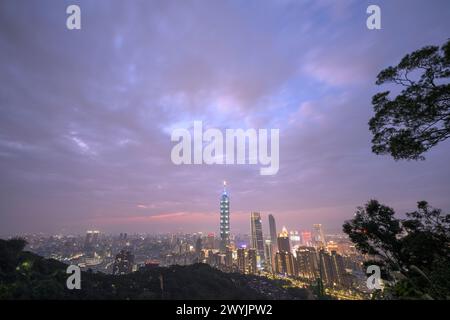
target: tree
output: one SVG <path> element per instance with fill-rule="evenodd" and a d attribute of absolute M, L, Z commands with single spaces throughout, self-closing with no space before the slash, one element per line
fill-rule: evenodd
<path fill-rule="evenodd" d="M 370 263 L 379 265 L 382 269 L 385 280 L 392 281 L 393 285 L 389 288 L 388 293 L 401 298 L 423 298 L 450 299 L 450 271 L 448 267 L 450 263 L 450 214 L 443 214 L 440 209 L 434 209 L 424 201 L 418 202 L 417 210 L 406 214 L 406 219 L 395 219 L 395 211 L 391 208 L 380 203 L 376 200 L 371 200 L 363 207 L 359 207 L 353 219 L 344 223 L 343 230 L 350 238 L 360 252 L 370 255 L 373 259 Z"/>
<path fill-rule="evenodd" d="M 373 136 L 372 141 L 372 151 L 377 154 L 390 154 L 395 160 L 404 159 L 423 160 L 426 151 L 450 137 L 450 39 L 440 48 L 436 46 L 426 46 L 405 56 L 397 66 L 384 69 L 377 75 L 376 85 L 391 84 L 400 86 L 401 91 L 393 100 L 389 96 L 391 91 L 386 91 L 375 94 L 372 99 L 372 103 L 375 113 L 368 123 Z"/>

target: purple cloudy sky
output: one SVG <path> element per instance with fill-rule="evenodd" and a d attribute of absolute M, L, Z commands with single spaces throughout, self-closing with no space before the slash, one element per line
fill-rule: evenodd
<path fill-rule="evenodd" d="M 393 161 L 390 157 L 372 155 L 367 122 L 372 115 L 371 96 L 380 89 L 374 85 L 375 77 L 380 70 L 399 61 L 403 55 L 422 46 L 442 44 L 450 35 L 450 1 L 343 1 L 328 0 L 168 1 L 33 1 L 1 0 L 0 8 L 0 234 L 31 232 L 83 232 L 91 227 L 107 232 L 218 231 L 218 203 L 223 179 L 228 180 L 232 211 L 232 232 L 248 232 L 250 211 L 262 211 L 266 229 L 268 212 L 274 214 L 278 225 L 300 230 L 309 229 L 312 223 L 323 223 L 326 231 L 339 230 L 344 220 L 352 217 L 355 207 L 375 197 L 401 212 L 413 209 L 417 200 L 426 199 L 434 206 L 450 210 L 450 141 L 444 142 L 427 154 L 427 160 L 420 162 Z M 207 126 L 221 128 L 280 128 L 280 170 L 276 176 L 259 176 L 259 166 L 174 166 L 170 159 L 170 129 L 191 123 L 202 119 Z M 380 5 L 382 12 L 382 31 L 369 31 L 366 27 L 366 7 L 372 3 Z M 66 30 L 66 6 L 79 3 L 82 11 L 82 31 Z"/>

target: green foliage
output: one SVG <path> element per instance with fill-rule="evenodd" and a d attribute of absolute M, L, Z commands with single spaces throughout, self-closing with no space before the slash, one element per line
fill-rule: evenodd
<path fill-rule="evenodd" d="M 359 251 L 375 258 L 367 264 L 378 264 L 382 270 L 382 278 L 386 280 L 393 280 L 393 285 L 387 292 L 387 296 L 398 298 L 446 299 L 450 298 L 450 247 L 450 214 L 443 214 L 441 210 L 432 208 L 424 201 L 418 202 L 417 210 L 406 214 L 406 219 L 399 219 L 395 218 L 393 209 L 381 204 L 375 200 L 371 200 L 363 207 L 359 207 L 353 219 L 344 223 L 343 229 Z"/>
<path fill-rule="evenodd" d="M 389 99 L 390 91 L 383 91 L 373 96 L 372 101 L 375 114 L 368 123 L 373 134 L 372 143 L 372 151 L 377 154 L 389 154 L 397 160 L 402 159 L 424 160 L 423 153 L 450 137 L 450 85 L 448 81 L 450 77 L 450 40 L 440 48 L 436 46 L 428 46 L 405 56 L 397 66 L 387 68 L 378 74 L 376 84 L 380 85 L 389 83 L 400 86 L 401 92 L 393 99 Z"/>

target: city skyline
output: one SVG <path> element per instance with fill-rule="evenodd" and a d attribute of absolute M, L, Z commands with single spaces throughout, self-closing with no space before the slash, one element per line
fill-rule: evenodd
<path fill-rule="evenodd" d="M 340 232 L 344 221 L 352 218 L 357 207 L 374 198 L 400 212 L 414 211 L 417 201 L 426 200 L 434 207 L 448 211 L 450 207 L 450 155 L 449 140 L 428 151 L 426 161 L 394 161 L 391 157 L 374 155 L 371 150 L 368 122 L 373 114 L 371 96 L 379 90 L 375 85 L 376 75 L 386 67 L 397 64 L 404 55 L 427 45 L 440 45 L 448 39 L 450 2 L 437 0 L 431 5 L 425 1 L 378 1 L 383 13 L 382 30 L 368 30 L 366 25 L 368 1 L 267 1 L 257 4 L 251 1 L 193 2 L 144 2 L 134 6 L 118 1 L 77 1 L 82 11 L 82 30 L 66 30 L 66 3 L 59 1 L 20 2 L 7 0 L 0 3 L 0 58 L 0 93 L 0 235 L 10 235 L 28 233 L 81 234 L 94 228 L 106 233 L 219 232 L 218 196 L 221 192 L 220 181 L 227 180 L 232 201 L 230 226 L 233 233 L 248 233 L 250 212 L 262 213 L 264 234 L 268 234 L 267 214 L 274 214 L 279 228 L 284 225 L 295 231 L 312 230 L 312 224 L 323 224 L 329 232 Z M 221 129 L 280 128 L 280 166 L 276 176 L 260 176 L 258 167 L 247 165 L 174 165 L 169 157 L 173 144 L 169 137 L 173 129 L 191 125 L 198 119 L 205 127 Z"/>

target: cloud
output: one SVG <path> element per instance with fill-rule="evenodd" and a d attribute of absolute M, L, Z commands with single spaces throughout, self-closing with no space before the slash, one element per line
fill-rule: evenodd
<path fill-rule="evenodd" d="M 403 208 L 421 199 L 428 199 L 433 205 L 448 208 L 449 172 L 447 163 L 450 155 L 444 146 L 430 152 L 427 162 L 399 163 L 371 154 L 367 122 L 371 115 L 370 98 L 375 91 L 374 80 L 379 70 L 395 63 L 406 53 L 427 44 L 440 44 L 448 37 L 448 1 L 436 1 L 433 6 L 421 1 L 380 2 L 383 12 L 383 30 L 377 33 L 365 29 L 366 2 L 356 1 L 202 1 L 125 2 L 121 1 L 79 1 L 82 12 L 82 30 L 72 32 L 65 29 L 65 1 L 20 2 L 7 0 L 0 3 L 0 59 L 0 114 L 0 232 L 57 231 L 63 229 L 81 232 L 96 223 L 108 230 L 119 230 L 122 221 L 127 229 L 148 231 L 195 230 L 216 230 L 221 181 L 228 180 L 232 202 L 233 231 L 248 232 L 248 214 L 254 210 L 272 213 L 286 224 L 306 226 L 318 221 L 340 229 L 341 222 L 351 214 L 351 210 L 373 196 Z M 261 177 L 257 166 L 174 166 L 170 160 L 170 132 L 175 127 L 192 125 L 194 120 L 202 120 L 206 126 L 221 128 L 280 128 L 280 172 L 274 177 Z"/>

